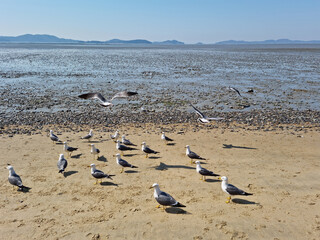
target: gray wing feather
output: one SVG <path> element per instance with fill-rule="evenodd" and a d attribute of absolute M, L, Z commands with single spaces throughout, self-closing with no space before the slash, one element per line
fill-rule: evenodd
<path fill-rule="evenodd" d="M 176 204 L 177 202 L 172 196 L 164 192 L 161 192 L 157 198 L 156 199 L 158 203 L 164 206 L 171 206 Z"/>
<path fill-rule="evenodd" d="M 233 185 L 232 184 L 228 184 L 227 188 L 226 189 L 227 192 L 231 195 L 245 195 L 245 192 L 243 190 L 239 189 Z"/>
<path fill-rule="evenodd" d="M 8 177 L 9 183 L 16 186 L 21 187 L 22 185 L 22 181 L 19 175 L 15 174 L 11 175 L 13 176 Z"/>

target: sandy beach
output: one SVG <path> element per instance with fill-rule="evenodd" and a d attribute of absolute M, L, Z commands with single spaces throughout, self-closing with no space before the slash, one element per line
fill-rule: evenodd
<path fill-rule="evenodd" d="M 1 166 L 0 225 L 1 239 L 245 239 L 320 239 L 320 188 L 319 184 L 320 170 L 319 160 L 320 152 L 319 144 L 320 134 L 316 128 L 309 128 L 299 132 L 284 129 L 271 131 L 247 130 L 235 127 L 231 129 L 209 128 L 195 130 L 192 124 L 180 124 L 160 126 L 148 124 L 138 128 L 123 126 L 119 127 L 119 132 L 136 144 L 138 149 L 125 154 L 124 159 L 138 167 L 121 174 L 114 156 L 117 152 L 115 144 L 108 135 L 115 132 L 93 129 L 95 135 L 92 141 L 101 152 L 99 160 L 93 160 L 88 141 L 79 139 L 88 133 L 89 127 L 84 125 L 80 131 L 70 131 L 56 125 L 44 128 L 33 135 L 25 134 L 1 134 Z M 249 196 L 235 196 L 230 204 L 226 204 L 227 196 L 221 189 L 221 182 L 215 177 L 208 177 L 206 182 L 201 181 L 199 175 L 184 152 L 187 144 L 197 153 L 208 160 L 202 160 L 202 166 L 223 176 L 228 176 L 230 183 L 255 195 Z M 65 154 L 69 164 L 64 177 L 59 173 L 56 165 L 60 154 L 63 153 L 63 145 L 52 143 L 48 136 L 48 129 L 53 129 L 63 141 L 67 141 L 70 146 L 79 148 L 71 158 Z M 154 183 L 158 183 L 161 189 L 186 206 L 186 208 L 168 208 L 164 211 L 156 208 L 157 203 L 153 197 L 153 189 L 148 189 Z M 21 176 L 24 185 L 31 188 L 28 192 L 22 192 L 12 188 L 8 181 L 7 164 L 12 165 L 17 173 Z M 94 162 L 97 168 L 109 174 L 114 174 L 113 180 L 106 179 L 100 184 L 95 185 L 88 166 Z M 152 149 L 161 152 L 146 159 L 142 153 L 140 145 L 144 140 Z M 160 138 L 160 133 L 164 129 L 169 137 L 174 139 L 174 145 L 165 145 Z"/>

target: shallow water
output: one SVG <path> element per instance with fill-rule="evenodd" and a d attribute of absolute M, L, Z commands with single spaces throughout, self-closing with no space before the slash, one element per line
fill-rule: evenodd
<path fill-rule="evenodd" d="M 80 109 L 92 102 L 79 99 L 77 95 L 90 91 L 100 91 L 108 98 L 120 90 L 138 91 L 140 95 L 129 102 L 137 109 L 141 107 L 157 111 L 173 108 L 185 109 L 190 111 L 189 102 L 206 109 L 212 109 L 218 111 L 227 111 L 259 109 L 305 109 L 319 110 L 320 94 L 320 45 L 251 45 L 229 46 L 206 45 L 164 46 L 134 45 L 93 45 L 51 44 L 0 44 L 0 94 L 1 111 L 56 111 L 70 109 Z M 243 97 L 239 97 L 225 88 L 232 85 L 242 93 Z M 115 112 L 128 102 L 125 100 L 116 100 Z M 254 93 L 246 93 L 250 89 L 254 89 Z"/>

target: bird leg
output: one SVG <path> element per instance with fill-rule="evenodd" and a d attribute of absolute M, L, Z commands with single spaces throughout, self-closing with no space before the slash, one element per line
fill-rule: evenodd
<path fill-rule="evenodd" d="M 203 177 L 203 181 L 206 181 L 206 179 L 204 175 Z"/>
<path fill-rule="evenodd" d="M 161 210 L 162 209 L 163 212 L 165 210 L 165 206 L 162 206 Z"/>
<path fill-rule="evenodd" d="M 160 205 L 157 205 L 156 208 L 160 208 Z"/>
<path fill-rule="evenodd" d="M 148 158 L 148 154 L 147 153 L 145 158 Z"/>
<path fill-rule="evenodd" d="M 225 202 L 227 203 L 230 203 L 231 197 L 230 195 L 227 199 L 229 199 Z"/>
<path fill-rule="evenodd" d="M 123 173 L 124 169 L 123 167 L 120 172 L 121 173 Z"/>
<path fill-rule="evenodd" d="M 94 184 L 96 185 L 98 183 L 98 179 L 96 179 L 96 182 Z"/>

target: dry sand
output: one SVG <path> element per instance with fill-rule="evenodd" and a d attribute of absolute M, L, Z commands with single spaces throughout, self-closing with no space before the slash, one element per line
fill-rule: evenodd
<path fill-rule="evenodd" d="M 185 125 L 170 126 L 167 135 L 175 140 L 174 145 L 164 145 L 160 138 L 160 129 L 151 125 L 144 128 L 120 128 L 120 134 L 127 133 L 127 138 L 138 145 L 138 149 L 123 158 L 140 168 L 120 174 L 120 168 L 117 164 L 113 155 L 117 153 L 114 142 L 109 139 L 109 133 L 94 131 L 94 143 L 102 151 L 100 161 L 94 160 L 90 154 L 89 142 L 78 139 L 88 133 L 61 131 L 60 139 L 68 141 L 70 146 L 80 148 L 74 155 L 78 158 L 71 158 L 66 155 L 69 165 L 66 170 L 67 178 L 58 173 L 57 164 L 59 153 L 63 153 L 63 145 L 52 144 L 46 131 L 36 135 L 27 135 L 1 136 L 0 207 L 0 239 L 7 239 L 244 239 L 320 239 L 320 135 L 319 131 L 309 131 L 299 135 L 285 130 L 268 132 L 258 131 L 209 129 L 193 132 L 191 126 L 187 131 L 179 132 Z M 191 149 L 207 159 L 202 166 L 215 172 L 229 177 L 229 182 L 254 195 L 234 197 L 230 204 L 225 203 L 227 196 L 221 189 L 221 183 L 211 176 L 204 183 L 185 154 L 185 144 L 190 145 Z M 156 181 L 162 189 L 188 207 L 184 208 L 168 208 L 164 211 L 156 208 L 157 203 L 153 197 L 153 189 L 148 189 Z M 22 179 L 24 184 L 32 189 L 28 192 L 13 190 L 7 179 L 8 175 L 7 164 L 11 164 Z M 95 185 L 88 166 L 95 162 L 97 168 L 115 176 L 113 181 L 106 179 L 102 184 Z M 146 142 L 151 148 L 160 152 L 155 158 L 146 159 L 139 148 L 142 141 Z M 59 132 L 57 125 L 54 131 Z"/>

